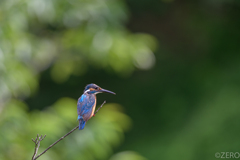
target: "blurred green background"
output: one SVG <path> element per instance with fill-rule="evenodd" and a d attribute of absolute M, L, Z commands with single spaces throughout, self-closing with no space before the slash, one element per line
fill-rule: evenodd
<path fill-rule="evenodd" d="M 190 160 L 215 159 L 215 152 L 240 152 L 240 124 L 240 1 L 234 0 L 199 0 L 195 1 L 181 0 L 164 0 L 160 1 L 152 0 L 147 1 L 133 0 L 122 1 L 118 0 L 0 0 L 0 160 L 7 160 L 14 159 L 20 160 L 31 159 L 35 144 L 30 140 L 38 134 L 48 135 L 42 142 L 38 154 L 77 125 L 77 99 L 81 95 L 86 84 L 95 83 L 104 88 L 117 93 L 117 95 L 103 94 L 98 94 L 98 107 L 105 99 L 108 103 L 88 122 L 84 130 L 74 132 L 38 159 L 48 160 L 52 159 L 117 160 L 136 160 L 175 159 Z"/>

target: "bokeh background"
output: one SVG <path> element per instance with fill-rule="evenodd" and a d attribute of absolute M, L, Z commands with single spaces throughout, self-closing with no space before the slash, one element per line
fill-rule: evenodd
<path fill-rule="evenodd" d="M 76 107 L 77 99 L 81 95 L 86 84 L 95 83 L 104 88 L 116 92 L 116 96 L 105 94 L 98 94 L 98 107 L 105 99 L 108 103 L 88 122 L 84 130 L 74 132 L 38 159 L 48 160 L 52 159 L 117 160 L 157 160 L 164 159 L 193 160 L 210 160 L 215 159 L 215 152 L 240 152 L 240 52 L 240 1 L 234 0 L 198 0 L 194 1 L 182 0 L 151 0 L 145 1 L 134 0 L 0 0 L 0 160 L 20 160 L 31 159 L 35 144 L 30 140 L 38 134 L 47 134 L 46 138 L 41 143 L 38 154 L 78 124 Z"/>

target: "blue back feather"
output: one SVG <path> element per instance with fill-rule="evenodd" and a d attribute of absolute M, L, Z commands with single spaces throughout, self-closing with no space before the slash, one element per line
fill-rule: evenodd
<path fill-rule="evenodd" d="M 92 111 L 94 107 L 96 104 L 96 96 L 93 94 L 86 94 L 88 93 L 84 94 L 78 99 L 77 109 L 78 113 L 79 126 L 79 130 L 83 129 L 85 125 L 86 121 L 88 121 L 91 117 Z"/>
<path fill-rule="evenodd" d="M 79 122 L 79 130 L 80 130 L 84 129 L 86 121 L 85 121 L 82 119 L 80 119 Z"/>

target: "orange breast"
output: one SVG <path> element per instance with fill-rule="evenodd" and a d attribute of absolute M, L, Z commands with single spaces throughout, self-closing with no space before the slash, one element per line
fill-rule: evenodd
<path fill-rule="evenodd" d="M 95 110 L 96 106 L 96 101 L 98 100 L 96 100 L 92 109 L 92 112 L 90 118 L 94 115 Z"/>

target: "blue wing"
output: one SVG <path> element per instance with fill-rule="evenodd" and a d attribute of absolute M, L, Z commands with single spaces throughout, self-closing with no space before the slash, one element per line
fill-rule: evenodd
<path fill-rule="evenodd" d="M 96 104 L 96 99 L 95 95 L 86 95 L 84 94 L 79 98 L 77 106 L 78 114 L 78 119 L 84 119 L 82 120 L 87 121 L 91 118 L 93 110 L 96 107 L 94 107 Z"/>

